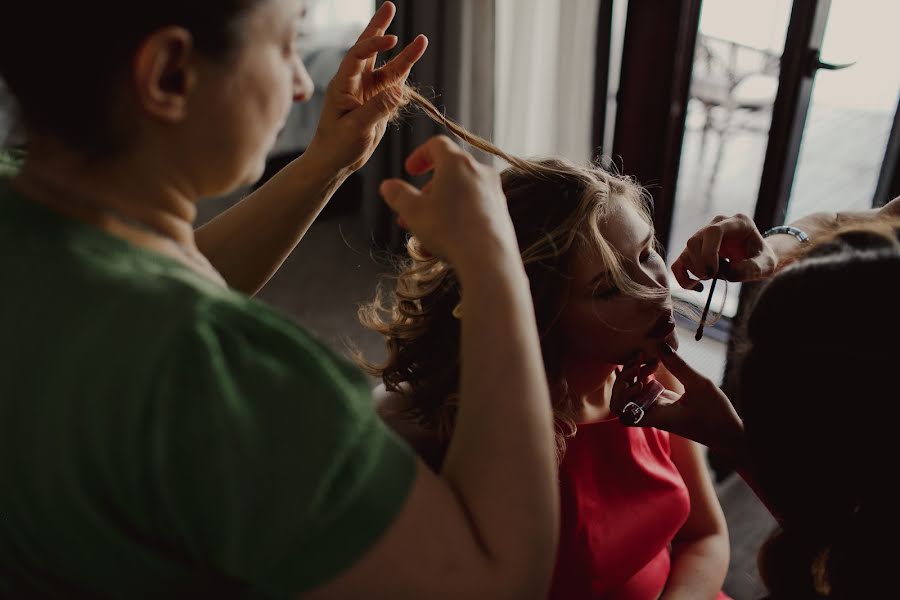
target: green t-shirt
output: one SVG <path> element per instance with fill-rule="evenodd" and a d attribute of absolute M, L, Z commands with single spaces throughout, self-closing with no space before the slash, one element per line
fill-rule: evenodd
<path fill-rule="evenodd" d="M 284 597 L 322 583 L 352 565 L 378 539 L 398 513 L 412 485 L 415 467 L 412 452 L 384 428 L 375 414 L 365 377 L 267 305 L 216 285 L 177 262 L 58 215 L 21 197 L 0 177 L 0 495 L 0 597 Z"/>

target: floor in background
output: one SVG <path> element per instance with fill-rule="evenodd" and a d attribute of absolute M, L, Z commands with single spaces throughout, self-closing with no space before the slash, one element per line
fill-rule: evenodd
<path fill-rule="evenodd" d="M 367 232 L 363 231 L 360 220 L 355 213 L 322 216 L 315 223 L 296 250 L 262 292 L 261 298 L 286 312 L 298 323 L 317 335 L 334 349 L 346 354 L 347 341 L 356 346 L 369 358 L 381 359 L 385 352 L 380 337 L 365 330 L 355 319 L 357 305 L 372 299 L 379 275 L 386 270 L 385 256 L 373 255 Z M 739 477 L 732 476 L 717 486 L 731 531 L 732 559 L 725 590 L 736 600 L 755 600 L 763 595 L 756 569 L 755 556 L 761 542 L 772 528 L 772 519 Z M 681 329 L 682 352 L 690 363 L 717 382 L 724 367 L 722 343 L 707 337 L 699 344 L 693 340 L 693 330 Z M 233 199 L 210 201 L 201 207 L 201 222 L 232 204 Z"/>
<path fill-rule="evenodd" d="M 727 521 L 731 544 L 730 564 L 724 587 L 725 591 L 735 600 L 759 600 L 767 595 L 760 579 L 756 559 L 760 547 L 776 526 L 776 522 L 765 507 L 739 475 L 733 474 L 715 487 Z"/>

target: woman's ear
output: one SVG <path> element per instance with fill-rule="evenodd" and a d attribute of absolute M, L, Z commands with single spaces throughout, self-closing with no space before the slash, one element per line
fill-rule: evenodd
<path fill-rule="evenodd" d="M 183 120 L 187 115 L 188 98 L 196 83 L 196 69 L 193 63 L 194 51 L 193 36 L 183 27 L 171 26 L 156 30 L 144 40 L 138 49 L 134 59 L 133 76 L 138 102 L 141 108 L 154 117 L 169 123 L 175 123 Z"/>

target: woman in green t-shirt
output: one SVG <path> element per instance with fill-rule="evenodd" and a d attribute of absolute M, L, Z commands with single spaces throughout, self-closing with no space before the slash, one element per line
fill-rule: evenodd
<path fill-rule="evenodd" d="M 337 187 L 367 161 L 404 96 L 399 88 L 427 45 L 420 35 L 384 66 L 375 70 L 376 55 L 397 45 L 396 37 L 384 35 L 396 9 L 388 1 L 381 6 L 330 84 L 318 130 L 307 151 L 255 193 L 195 232 L 192 226 L 198 199 L 223 194 L 256 180 L 293 100 L 309 98 L 313 86 L 296 52 L 297 24 L 305 12 L 302 0 L 85 0 L 51 5 L 23 1 L 4 8 L 0 29 L 0 74 L 17 101 L 27 133 L 27 158 L 15 178 L 0 178 L 0 268 L 6 283 L 0 302 L 0 578 L 1 597 L 164 597 L 193 596 L 485 598 L 541 597 L 549 581 L 557 534 L 556 469 L 549 402 L 528 286 L 497 175 L 444 138 L 434 138 L 415 151 L 405 164 L 411 175 L 432 173 L 431 185 L 421 190 L 395 179 L 382 183 L 382 195 L 416 235 L 456 268 L 471 305 L 462 326 L 461 402 L 456 433 L 439 476 L 428 470 L 376 419 L 364 377 L 277 313 L 251 297 L 283 262 Z"/>

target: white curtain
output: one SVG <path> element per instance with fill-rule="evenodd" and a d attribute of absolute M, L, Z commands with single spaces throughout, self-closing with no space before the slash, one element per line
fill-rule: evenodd
<path fill-rule="evenodd" d="M 578 162 L 588 162 L 598 149 L 591 147 L 597 17 L 601 0 L 496 0 L 495 141 L 506 150 L 522 156 L 562 156 Z"/>
<path fill-rule="evenodd" d="M 494 121 L 495 88 L 492 83 L 495 77 L 495 31 L 496 7 L 494 1 L 478 0 L 456 0 L 459 5 L 459 27 L 458 66 L 455 70 L 458 74 L 458 83 L 457 113 L 459 122 L 472 132 L 489 139 L 493 135 Z M 490 162 L 486 154 L 475 151 L 475 155 L 486 162 Z"/>

